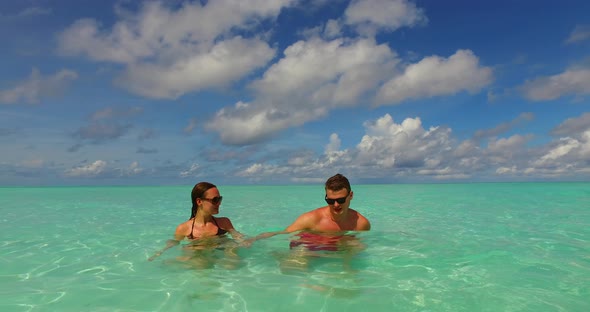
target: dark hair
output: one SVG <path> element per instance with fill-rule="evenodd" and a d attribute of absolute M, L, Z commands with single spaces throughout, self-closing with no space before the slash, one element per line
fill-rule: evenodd
<path fill-rule="evenodd" d="M 346 177 L 341 174 L 338 173 L 327 180 L 325 184 L 325 188 L 326 190 L 337 191 L 344 189 L 346 189 L 350 194 L 351 188 L 349 181 Z"/>
<path fill-rule="evenodd" d="M 216 188 L 216 185 L 213 184 L 208 182 L 198 182 L 193 188 L 191 194 L 191 200 L 192 204 L 191 215 L 190 219 L 194 218 L 196 216 L 197 208 L 198 208 L 195 202 L 197 198 L 202 198 L 202 197 L 206 191 L 212 188 Z"/>

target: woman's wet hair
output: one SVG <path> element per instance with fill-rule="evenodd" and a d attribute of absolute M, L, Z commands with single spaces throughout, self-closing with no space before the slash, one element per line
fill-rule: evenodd
<path fill-rule="evenodd" d="M 351 188 L 349 181 L 346 177 L 341 174 L 338 173 L 327 180 L 325 184 L 325 188 L 326 190 L 337 191 L 344 189 L 346 189 L 350 194 Z"/>
<path fill-rule="evenodd" d="M 194 218 L 196 215 L 198 206 L 196 204 L 196 199 L 198 198 L 202 198 L 205 192 L 210 189 L 212 188 L 216 188 L 216 185 L 213 184 L 208 182 L 198 182 L 193 188 L 191 194 L 191 203 L 192 201 L 191 215 L 190 219 Z"/>

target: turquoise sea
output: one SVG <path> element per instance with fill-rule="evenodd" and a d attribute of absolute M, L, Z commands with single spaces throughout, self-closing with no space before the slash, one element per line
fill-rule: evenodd
<path fill-rule="evenodd" d="M 282 272 L 280 263 L 289 252 L 289 235 L 279 235 L 236 250 L 237 256 L 229 262 L 223 250 L 210 251 L 211 267 L 199 268 L 177 259 L 184 253 L 178 245 L 150 263 L 147 258 L 164 246 L 178 224 L 190 217 L 190 192 L 193 185 L 154 187 L 84 187 L 0 188 L 0 311 L 394 311 L 590 311 L 590 183 L 483 183 L 479 184 L 437 184 L 353 185 L 354 197 L 351 206 L 365 215 L 372 223 L 372 231 L 355 234 L 366 248 L 345 265 L 345 258 L 340 252 L 324 252 L 312 258 L 306 271 Z M 238 231 L 248 236 L 286 227 L 301 213 L 324 205 L 323 185 L 295 186 L 218 186 L 224 200 L 218 216 L 229 216 Z"/>

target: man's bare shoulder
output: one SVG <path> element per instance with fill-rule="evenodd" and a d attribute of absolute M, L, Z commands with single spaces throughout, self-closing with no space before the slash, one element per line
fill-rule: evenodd
<path fill-rule="evenodd" d="M 286 229 L 287 232 L 290 232 L 302 230 L 308 230 L 314 227 L 322 218 L 324 214 L 323 210 L 326 207 L 322 207 L 306 212 L 302 214 L 289 226 Z"/>
<path fill-rule="evenodd" d="M 301 214 L 299 218 L 303 220 L 314 221 L 320 220 L 323 216 L 325 214 L 324 209 L 325 211 L 326 207 L 321 207 Z"/>
<path fill-rule="evenodd" d="M 308 213 L 313 215 L 322 216 L 326 213 L 329 208 L 328 206 L 323 206 L 307 212 Z"/>
<path fill-rule="evenodd" d="M 354 215 L 357 220 L 356 221 L 356 230 L 370 230 L 371 226 L 369 220 L 365 217 L 359 212 L 353 209 L 349 208 L 349 209 Z"/>

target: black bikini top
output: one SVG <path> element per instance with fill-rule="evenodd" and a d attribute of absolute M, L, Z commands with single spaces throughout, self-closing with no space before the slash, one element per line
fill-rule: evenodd
<path fill-rule="evenodd" d="M 218 230 L 217 231 L 216 236 L 220 236 L 226 234 L 227 232 L 227 231 L 219 227 L 219 226 L 217 223 L 215 218 L 213 217 L 212 216 L 213 223 L 217 226 Z M 193 222 L 191 228 L 191 233 L 186 237 L 189 239 L 194 239 L 193 233 L 194 227 L 194 225 L 196 218 L 193 218 Z"/>

